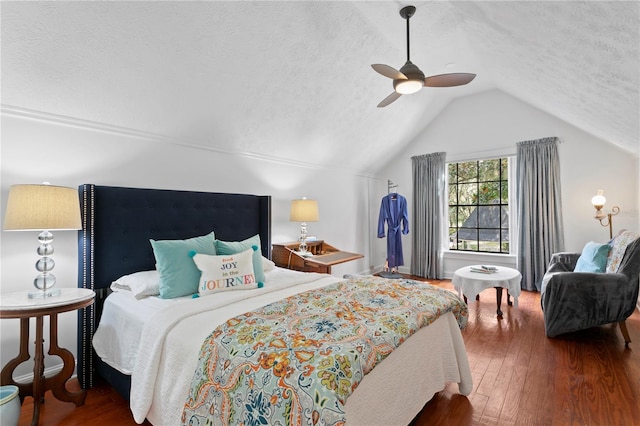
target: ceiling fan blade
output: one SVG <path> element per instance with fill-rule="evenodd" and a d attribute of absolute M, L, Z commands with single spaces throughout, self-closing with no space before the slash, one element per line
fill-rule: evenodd
<path fill-rule="evenodd" d="M 377 72 L 386 77 L 393 79 L 408 79 L 404 74 L 392 67 L 384 64 L 371 64 L 372 68 Z"/>
<path fill-rule="evenodd" d="M 377 105 L 378 109 L 386 106 L 390 104 L 402 96 L 400 93 L 394 91 Z"/>
<path fill-rule="evenodd" d="M 448 87 L 464 85 L 469 83 L 475 78 L 476 74 L 468 73 L 452 73 L 448 74 L 444 74 L 431 76 L 425 78 L 424 86 L 431 87 Z"/>

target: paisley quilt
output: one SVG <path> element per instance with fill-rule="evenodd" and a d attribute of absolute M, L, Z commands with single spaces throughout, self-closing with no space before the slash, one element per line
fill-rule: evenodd
<path fill-rule="evenodd" d="M 318 289 L 298 294 L 228 320 L 210 334 L 201 347 L 200 356 L 182 416 L 182 423 L 190 425 L 341 425 L 345 423 L 344 403 L 366 374 L 417 330 L 428 325 L 447 312 L 453 312 L 461 329 L 466 326 L 468 313 L 466 304 L 453 292 L 420 282 L 408 280 L 388 280 L 376 277 L 356 277 Z"/>

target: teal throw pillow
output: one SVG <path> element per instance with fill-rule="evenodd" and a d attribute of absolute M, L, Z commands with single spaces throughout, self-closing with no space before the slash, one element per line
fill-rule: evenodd
<path fill-rule="evenodd" d="M 574 269 L 574 272 L 584 272 L 601 273 L 605 272 L 608 256 L 611 249 L 611 246 L 607 244 L 601 244 L 593 242 L 589 242 L 584 247 Z"/>
<path fill-rule="evenodd" d="M 234 254 L 239 253 L 255 246 L 256 248 L 253 252 L 253 265 L 256 281 L 260 283 L 265 283 L 265 278 L 264 269 L 262 263 L 261 245 L 260 236 L 257 234 L 254 236 L 242 241 L 227 242 L 219 240 L 215 240 L 217 255 Z"/>
<path fill-rule="evenodd" d="M 207 235 L 183 240 L 150 240 L 156 261 L 156 268 L 160 275 L 160 286 L 159 297 L 167 299 L 190 295 L 197 293 L 201 272 L 194 263 L 190 253 L 194 251 L 204 254 L 216 255 L 215 238 L 214 231 Z"/>

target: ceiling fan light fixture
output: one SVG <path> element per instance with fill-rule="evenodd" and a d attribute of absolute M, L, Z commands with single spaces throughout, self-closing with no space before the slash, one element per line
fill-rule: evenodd
<path fill-rule="evenodd" d="M 401 80 L 394 80 L 394 90 L 401 94 L 412 94 L 418 92 L 424 85 L 424 80 L 416 79 L 403 79 Z"/>
<path fill-rule="evenodd" d="M 406 20 L 407 48 L 407 62 L 398 70 L 388 65 L 382 64 L 372 64 L 372 68 L 377 72 L 382 75 L 393 80 L 394 91 L 382 101 L 378 104 L 379 108 L 384 107 L 395 101 L 403 95 L 416 93 L 423 87 L 451 87 L 465 85 L 472 81 L 476 75 L 469 73 L 451 73 L 436 75 L 425 77 L 424 73 L 415 65 L 410 61 L 410 34 L 409 21 L 417 9 L 413 6 L 405 6 L 400 11 L 400 16 Z M 453 62 L 446 65 L 447 67 L 456 65 Z"/>

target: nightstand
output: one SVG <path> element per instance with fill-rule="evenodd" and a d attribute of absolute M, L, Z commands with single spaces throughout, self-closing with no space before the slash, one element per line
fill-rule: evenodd
<path fill-rule="evenodd" d="M 297 251 L 300 242 L 273 244 L 272 249 L 272 260 L 277 266 L 290 269 L 306 272 L 314 272 L 331 274 L 331 266 L 365 257 L 360 254 L 342 251 L 330 245 L 322 240 L 307 241 L 308 251 L 312 253 L 312 256 L 300 256 Z"/>
<path fill-rule="evenodd" d="M 75 360 L 73 354 L 68 350 L 58 346 L 57 331 L 57 314 L 87 307 L 93 303 L 95 294 L 92 290 L 77 288 L 62 288 L 60 295 L 51 297 L 30 299 L 27 291 L 2 294 L 0 302 L 0 318 L 13 318 L 20 319 L 20 345 L 19 354 L 5 365 L 0 374 L 1 385 L 14 385 L 18 387 L 21 401 L 27 396 L 32 396 L 34 400 L 34 410 L 32 420 L 32 425 L 38 425 L 40 406 L 44 399 L 44 395 L 47 390 L 52 390 L 53 395 L 61 401 L 72 402 L 77 406 L 84 404 L 86 391 L 71 392 L 67 390 L 66 385 L 75 368 Z M 29 318 L 36 318 L 34 369 L 34 378 L 32 383 L 16 383 L 13 379 L 13 373 L 17 366 L 30 359 L 29 348 Z M 63 361 L 63 369 L 52 377 L 44 377 L 43 320 L 45 316 L 50 316 L 49 345 L 49 354 L 59 356 Z"/>

